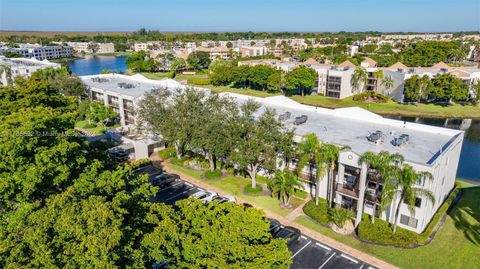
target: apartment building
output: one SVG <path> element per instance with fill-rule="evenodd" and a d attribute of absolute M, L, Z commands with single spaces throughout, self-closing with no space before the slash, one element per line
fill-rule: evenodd
<path fill-rule="evenodd" d="M 134 51 L 138 52 L 139 51 L 148 51 L 154 49 L 158 49 L 162 48 L 163 44 L 161 41 L 150 41 L 146 42 L 135 42 L 133 47 Z"/>
<path fill-rule="evenodd" d="M 242 57 L 251 57 L 262 56 L 267 54 L 267 50 L 266 47 L 260 46 L 249 46 L 247 47 L 242 47 L 240 48 L 240 52 Z"/>
<path fill-rule="evenodd" d="M 75 52 L 80 53 L 78 52 L 95 53 L 111 53 L 115 52 L 115 48 L 113 43 L 104 43 L 84 42 L 67 42 L 67 45 L 72 47 L 74 51 Z M 92 50 L 92 46 L 89 44 L 96 44 L 97 47 L 95 51 Z"/>
<path fill-rule="evenodd" d="M 212 60 L 218 59 L 229 60 L 235 58 L 235 50 L 227 48 L 228 47 L 206 47 L 200 46 L 202 47 L 197 47 L 195 51 L 200 51 L 209 53 L 211 61 Z"/>
<path fill-rule="evenodd" d="M 56 45 L 58 46 L 44 46 L 37 44 L 32 44 L 27 43 L 23 44 L 18 44 L 19 47 L 17 48 L 4 47 L 3 49 L 0 49 L 0 55 L 7 51 L 14 52 L 19 54 L 26 58 L 34 58 L 38 60 L 51 59 L 70 57 L 74 56 L 73 55 L 73 48 L 70 46 Z"/>
<path fill-rule="evenodd" d="M 15 78 L 19 76 L 28 77 L 37 70 L 51 67 L 52 68 L 60 68 L 61 65 L 56 63 L 52 63 L 47 60 L 40 61 L 33 58 L 10 58 L 0 57 L 0 66 L 3 66 L 4 70 L 0 74 L 0 81 L 1 85 L 9 85 L 13 82 Z"/>
<path fill-rule="evenodd" d="M 327 176 L 320 182 L 320 196 L 324 198 L 332 197 L 336 206 L 348 208 L 356 212 L 356 226 L 360 221 L 363 213 L 373 215 L 374 207 L 378 209 L 380 196 L 383 186 L 375 177 L 373 171 L 364 164 L 359 163 L 360 156 L 366 152 L 375 152 L 386 151 L 403 155 L 406 163 L 410 165 L 417 171 L 430 172 L 434 178 L 430 181 L 418 181 L 417 186 L 431 191 L 435 197 L 434 203 L 423 197 L 417 197 L 415 214 L 411 214 L 406 204 L 400 203 L 399 226 L 418 233 L 422 232 L 453 189 L 464 135 L 463 131 L 423 125 L 384 118 L 368 111 L 357 107 L 334 109 L 334 110 L 303 105 L 283 96 L 260 98 L 230 93 L 220 93 L 232 98 L 240 105 L 251 98 L 262 106 L 259 111 L 269 108 L 273 109 L 279 115 L 289 112 L 291 116 L 283 121 L 287 128 L 295 128 L 295 140 L 298 144 L 305 135 L 315 133 L 322 142 L 349 147 L 340 153 L 338 169 L 331 185 L 335 188 L 329 188 L 329 180 Z M 120 114 L 121 124 L 124 129 L 133 126 L 135 119 L 134 112 L 136 107 L 144 94 L 156 88 L 162 88 L 169 91 L 176 91 L 184 85 L 172 80 L 151 81 L 140 75 L 130 76 L 115 74 L 85 76 L 81 78 L 89 87 L 89 95 L 92 100 L 100 101 L 116 110 Z M 136 140 L 125 136 L 124 143 L 130 144 L 137 156 L 145 156 L 154 151 L 156 146 L 162 145 L 160 140 L 146 137 Z M 392 204 L 381 214 L 375 209 L 376 216 L 389 222 L 394 223 L 394 213 L 399 200 L 398 195 Z M 295 169 L 296 159 L 288 165 L 279 157 L 278 169 Z M 299 125 L 294 125 L 294 119 L 305 114 L 307 121 Z M 314 188 L 315 182 L 305 182 L 305 189 Z M 309 175 L 308 168 L 303 173 Z"/>

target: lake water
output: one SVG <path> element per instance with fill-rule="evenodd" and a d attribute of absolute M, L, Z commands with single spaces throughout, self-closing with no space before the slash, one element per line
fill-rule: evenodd
<path fill-rule="evenodd" d="M 391 118 L 424 124 L 465 130 L 465 137 L 461 154 L 459 167 L 457 173 L 458 177 L 468 179 L 480 183 L 480 120 L 458 119 L 436 119 L 422 118 L 400 117 L 391 117 Z M 125 72 L 127 70 L 126 61 L 127 56 L 87 56 L 83 59 L 80 59 L 67 62 L 67 64 L 72 71 L 74 73 L 78 75 L 91 75 L 100 73 L 106 69 L 113 71 Z"/>
<path fill-rule="evenodd" d="M 477 183 L 480 183 L 480 120 L 462 119 L 433 119 L 425 118 L 403 117 L 389 117 L 392 118 L 407 121 L 430 125 L 450 128 L 457 129 L 461 129 L 465 131 L 465 136 L 462 148 L 459 165 L 457 173 L 458 177 L 464 178 Z"/>
<path fill-rule="evenodd" d="M 124 73 L 127 69 L 126 62 L 127 56 L 94 56 L 88 55 L 84 58 L 65 62 L 70 69 L 73 73 L 79 75 L 89 75 L 98 74 L 107 69 L 111 71 L 120 72 Z"/>

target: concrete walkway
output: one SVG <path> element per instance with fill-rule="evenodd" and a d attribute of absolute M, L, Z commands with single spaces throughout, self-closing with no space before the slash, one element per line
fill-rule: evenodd
<path fill-rule="evenodd" d="M 329 237 L 308 228 L 296 223 L 294 220 L 299 216 L 303 214 L 302 210 L 303 204 L 290 213 L 286 218 L 249 202 L 255 207 L 264 211 L 266 216 L 280 221 L 284 225 L 294 227 L 298 229 L 304 234 L 341 251 L 349 255 L 379 268 L 391 269 L 398 268 L 384 261 L 358 250 L 335 240 Z M 202 181 L 183 173 L 163 164 L 157 154 L 152 154 L 150 157 L 153 166 L 160 168 L 169 173 L 177 174 L 184 180 L 194 184 L 202 188 L 214 191 L 223 196 L 232 194 L 214 186 L 212 186 Z M 238 203 L 245 203 L 248 201 L 236 197 Z"/>

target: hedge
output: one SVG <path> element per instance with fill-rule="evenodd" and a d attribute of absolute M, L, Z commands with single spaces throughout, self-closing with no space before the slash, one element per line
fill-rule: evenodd
<path fill-rule="evenodd" d="M 313 200 L 312 200 L 308 202 L 304 205 L 303 210 L 305 214 L 321 224 L 326 225 L 329 223 L 328 209 L 328 205 L 327 200 L 320 198 L 319 197 L 318 204 L 319 205 L 315 205 L 315 201 Z"/>
<path fill-rule="evenodd" d="M 159 151 L 158 154 L 158 156 L 161 158 L 159 159 L 165 160 L 170 159 L 170 158 L 175 156 L 176 152 L 175 148 L 173 147 L 168 147 L 164 149 Z"/>
<path fill-rule="evenodd" d="M 222 172 L 220 170 L 216 170 L 212 171 L 208 170 L 204 173 L 205 178 L 210 179 L 217 179 L 221 177 L 222 176 Z"/>
<path fill-rule="evenodd" d="M 383 220 L 376 218 L 374 224 L 371 223 L 371 219 L 369 215 L 364 214 L 361 222 L 358 227 L 357 234 L 360 239 L 375 243 L 386 244 L 395 246 L 399 246 L 406 247 L 415 246 L 418 242 L 418 234 L 416 233 L 397 226 L 397 231 L 393 234 L 393 225 Z"/>
<path fill-rule="evenodd" d="M 139 159 L 141 160 L 132 161 L 134 162 L 130 163 L 130 166 L 134 169 L 141 167 L 146 166 L 151 164 L 151 161 L 148 159 Z"/>
<path fill-rule="evenodd" d="M 188 84 L 191 85 L 210 85 L 211 83 L 210 79 L 208 78 L 188 78 L 187 81 Z"/>
<path fill-rule="evenodd" d="M 373 91 L 367 91 L 362 93 L 354 95 L 352 98 L 353 101 L 359 101 L 364 102 L 362 101 L 367 101 L 369 98 L 374 99 L 375 102 L 380 103 L 386 103 L 389 99 L 389 98 L 383 95 Z"/>

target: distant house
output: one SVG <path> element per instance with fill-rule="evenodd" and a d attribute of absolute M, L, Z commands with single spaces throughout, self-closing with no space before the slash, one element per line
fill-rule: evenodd
<path fill-rule="evenodd" d="M 29 77 L 33 73 L 38 70 L 51 67 L 52 68 L 59 68 L 61 65 L 57 63 L 53 63 L 46 60 L 39 60 L 26 58 L 10 58 L 0 57 L 0 66 L 2 66 L 4 70 L 0 72 L 0 83 L 3 85 L 8 85 L 17 77 L 21 76 L 25 77 Z"/>

